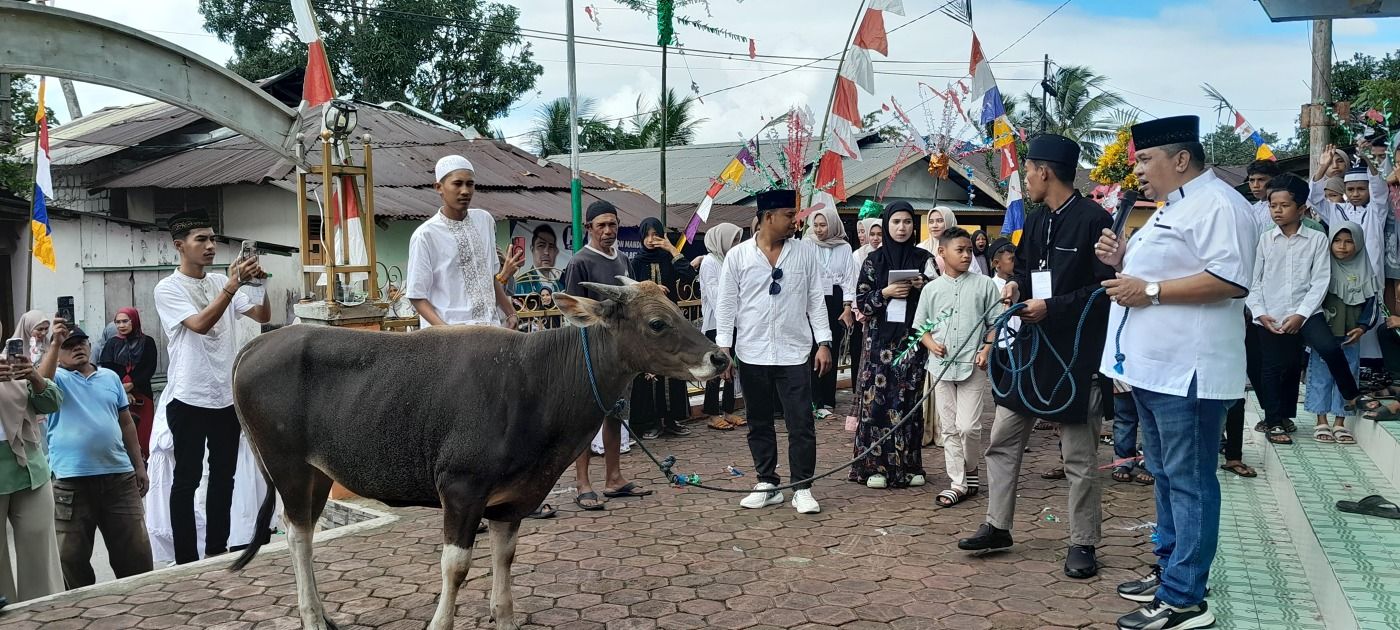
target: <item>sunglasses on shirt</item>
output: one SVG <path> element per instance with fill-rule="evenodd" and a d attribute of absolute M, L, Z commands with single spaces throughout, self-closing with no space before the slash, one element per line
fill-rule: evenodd
<path fill-rule="evenodd" d="M 783 272 L 781 268 L 774 268 L 772 272 L 772 283 L 770 284 L 769 291 L 770 295 L 777 295 L 781 293 L 781 286 L 777 281 L 783 279 Z"/>

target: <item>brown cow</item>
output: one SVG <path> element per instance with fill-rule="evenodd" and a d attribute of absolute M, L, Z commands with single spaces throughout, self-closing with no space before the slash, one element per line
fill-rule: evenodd
<path fill-rule="evenodd" d="M 234 383 L 237 412 L 271 485 L 282 497 L 304 630 L 334 628 L 325 616 L 312 572 L 312 534 L 334 480 L 358 495 L 392 504 L 443 507 L 442 593 L 429 630 L 451 629 L 457 593 L 468 572 L 479 521 L 487 518 L 491 539 L 493 581 L 490 610 L 498 629 L 515 629 L 510 573 L 520 521 L 539 506 L 566 468 L 577 458 L 600 427 L 605 407 L 624 397 L 633 378 L 643 372 L 690 380 L 711 380 L 728 367 L 728 359 L 691 324 L 654 283 L 620 286 L 588 284 L 604 301 L 555 294 L 554 301 L 575 326 L 526 334 L 488 327 L 437 327 L 414 333 L 385 333 L 302 325 L 292 326 L 258 337 L 243 350 L 235 366 Z M 270 492 L 258 515 L 258 531 L 267 531 L 274 503 Z M 259 549 L 255 543 L 232 566 L 236 570 L 246 566 Z M 583 343 L 585 331 L 597 391 L 591 384 Z"/>

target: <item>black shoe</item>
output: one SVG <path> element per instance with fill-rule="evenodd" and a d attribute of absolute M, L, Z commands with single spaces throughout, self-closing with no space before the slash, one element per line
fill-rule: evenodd
<path fill-rule="evenodd" d="M 1118 630 L 1186 630 L 1212 627 L 1216 619 L 1209 611 L 1205 602 L 1192 606 L 1181 608 L 1176 608 L 1154 599 L 1143 608 L 1120 618 L 1117 624 Z"/>
<path fill-rule="evenodd" d="M 980 551 L 1009 548 L 1013 543 L 1010 531 L 996 528 L 988 523 L 983 523 L 972 537 L 963 539 L 958 542 L 959 549 L 967 551 Z"/>
<path fill-rule="evenodd" d="M 678 424 L 672 424 L 667 426 L 662 430 L 665 435 L 676 437 L 681 437 L 688 436 L 692 434 L 691 430 Z"/>
<path fill-rule="evenodd" d="M 9 600 L 3 596 L 0 596 L 0 609 L 2 609 L 9 604 Z"/>
<path fill-rule="evenodd" d="M 1071 578 L 1080 579 L 1086 579 L 1097 575 L 1098 566 L 1095 547 L 1087 545 L 1070 545 L 1064 569 L 1065 575 Z"/>
<path fill-rule="evenodd" d="M 658 439 L 661 435 L 661 429 L 650 429 L 642 433 L 641 437 L 645 440 L 653 440 Z"/>
<path fill-rule="evenodd" d="M 1137 580 L 1122 583 L 1116 588 L 1119 596 L 1127 600 L 1146 603 L 1154 600 L 1160 583 L 1162 569 L 1160 565 L 1153 565 L 1151 572 L 1146 576 Z"/>

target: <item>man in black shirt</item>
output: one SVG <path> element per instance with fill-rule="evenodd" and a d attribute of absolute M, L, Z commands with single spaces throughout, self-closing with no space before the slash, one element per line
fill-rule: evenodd
<path fill-rule="evenodd" d="M 1101 282 L 1115 277 L 1112 269 L 1098 260 L 1093 249 L 1104 229 L 1112 227 L 1112 217 L 1101 207 L 1072 188 L 1080 151 L 1078 144 L 1062 136 L 1046 134 L 1031 139 L 1026 160 L 1027 198 L 1046 207 L 1030 215 L 1016 252 L 1015 269 L 1002 294 L 1008 301 L 1025 303 L 1018 313 L 1023 324 L 1019 338 L 990 367 L 997 409 L 986 457 L 989 487 L 988 521 L 970 538 L 960 541 L 959 547 L 968 551 L 1010 547 L 1018 479 L 1025 449 L 1037 417 L 1062 425 L 1062 455 L 1070 484 L 1070 546 L 1064 572 L 1071 578 L 1089 578 L 1097 573 L 1095 550 L 1101 535 L 1100 484 L 1095 453 L 1103 414 L 1101 386 L 1096 373 L 1106 334 L 1109 301 L 1102 296 L 1094 301 L 1079 333 L 1081 317 Z M 1012 355 L 1021 366 L 1030 361 L 1031 339 L 1037 327 L 1045 336 L 1030 368 L 1016 382 L 1004 367 Z"/>

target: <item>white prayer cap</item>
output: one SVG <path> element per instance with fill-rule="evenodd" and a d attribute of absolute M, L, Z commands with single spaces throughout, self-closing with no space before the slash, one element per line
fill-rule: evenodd
<path fill-rule="evenodd" d="M 1344 182 L 1369 182 L 1370 177 L 1367 171 L 1363 169 L 1357 170 L 1348 171 L 1344 176 Z"/>
<path fill-rule="evenodd" d="M 474 171 L 473 167 L 469 160 L 462 156 L 458 155 L 450 155 L 442 158 L 437 162 L 435 169 L 435 181 L 441 182 L 448 174 L 458 170 L 463 170 Z"/>

